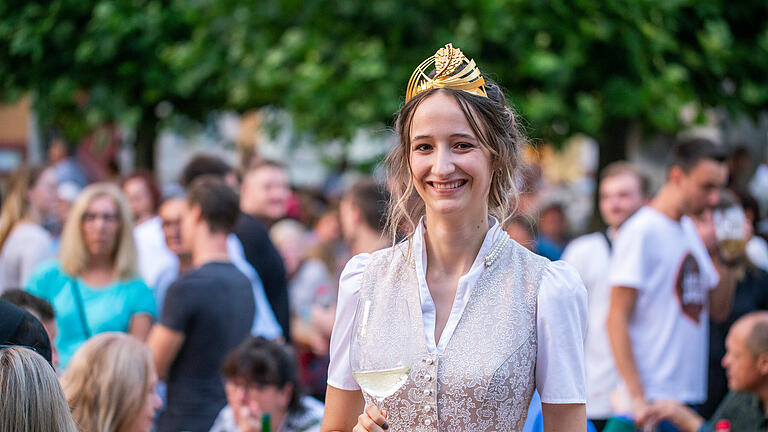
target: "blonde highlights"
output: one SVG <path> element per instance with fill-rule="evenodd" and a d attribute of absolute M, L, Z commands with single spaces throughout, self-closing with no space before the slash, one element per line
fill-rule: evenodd
<path fill-rule="evenodd" d="M 50 364 L 40 355 L 29 349 L 21 347 L 9 347 L 0 350 L 0 431 L 53 432 L 77 432 L 65 398 L 54 371 Z"/>
<path fill-rule="evenodd" d="M 39 179 L 46 170 L 44 167 L 33 166 L 31 167 L 22 167 L 13 173 L 9 182 L 9 189 L 7 197 L 3 202 L 2 210 L 0 213 L 0 220 L 2 220 L 2 224 L 0 224 L 0 251 L 11 233 L 18 223 L 28 215 L 30 210 L 30 201 L 28 195 L 31 189 L 33 189 Z"/>
<path fill-rule="evenodd" d="M 117 332 L 106 332 L 95 336 L 89 340 L 76 352 L 61 379 L 62 387 L 73 416 L 82 432 L 129 432 L 135 424 L 150 392 L 151 375 L 154 370 L 152 354 L 146 345 L 132 336 Z"/>
<path fill-rule="evenodd" d="M 410 159 L 411 144 L 410 133 L 414 114 L 422 102 L 437 92 L 444 92 L 454 98 L 479 141 L 490 153 L 493 172 L 488 198 L 488 213 L 497 218 L 502 226 L 510 219 L 515 212 L 518 192 L 515 182 L 515 174 L 520 164 L 520 150 L 525 143 L 525 139 L 517 124 L 515 113 L 506 106 L 505 99 L 498 85 L 489 80 L 485 84 L 488 98 L 450 89 L 434 89 L 418 94 L 407 102 L 398 113 L 395 127 L 398 137 L 398 141 L 386 156 L 387 182 L 391 192 L 387 229 L 394 245 L 402 234 L 414 232 L 419 219 L 425 214 L 425 204 L 414 187 Z"/>
<path fill-rule="evenodd" d="M 88 266 L 90 255 L 83 237 L 82 223 L 83 217 L 91 203 L 96 199 L 105 196 L 110 197 L 117 208 L 120 226 L 117 235 L 115 250 L 113 254 L 113 265 L 118 278 L 123 280 L 132 278 L 137 275 L 137 260 L 135 243 L 133 235 L 133 224 L 129 208 L 122 193 L 115 185 L 107 183 L 96 183 L 85 188 L 74 202 L 63 230 L 60 251 L 59 255 L 63 272 L 73 276 L 79 276 Z"/>

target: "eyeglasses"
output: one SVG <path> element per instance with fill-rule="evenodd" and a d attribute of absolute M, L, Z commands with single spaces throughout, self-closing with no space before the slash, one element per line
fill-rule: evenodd
<path fill-rule="evenodd" d="M 163 219 L 161 224 L 162 228 L 168 228 L 181 225 L 181 219 Z"/>
<path fill-rule="evenodd" d="M 82 221 L 85 223 L 90 223 L 94 222 L 98 219 L 100 219 L 106 223 L 114 223 L 118 222 L 119 218 L 118 214 L 112 213 L 97 213 L 85 212 L 82 217 Z"/>

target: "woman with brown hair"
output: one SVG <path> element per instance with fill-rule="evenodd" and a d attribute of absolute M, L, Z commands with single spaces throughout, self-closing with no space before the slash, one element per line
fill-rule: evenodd
<path fill-rule="evenodd" d="M 154 365 L 152 354 L 145 344 L 133 337 L 122 333 L 110 332 L 95 336 L 83 345 L 75 354 L 68 368 L 61 378 L 62 386 L 73 417 L 82 432 L 148 432 L 152 429 L 156 410 L 162 406 L 162 402 L 155 389 L 158 380 Z"/>
<path fill-rule="evenodd" d="M 510 196 L 514 194 L 520 147 L 525 144 L 515 115 L 507 106 L 501 89 L 482 75 L 474 61 L 449 44 L 420 65 L 413 74 L 395 127 L 400 139 L 387 157 L 388 181 L 391 191 L 389 226 L 394 246 L 371 254 L 358 254 L 347 264 L 340 281 L 336 320 L 331 342 L 331 356 L 323 431 L 521 431 L 534 389 L 538 389 L 543 400 L 544 431 L 586 431 L 583 347 L 587 316 L 586 291 L 576 271 L 563 262 L 550 262 L 511 240 L 501 227 L 510 218 Z M 374 397 L 354 380 L 350 357 L 359 359 L 360 342 L 353 335 L 372 334 L 391 339 L 391 334 L 404 334 L 411 330 L 414 337 L 389 342 L 393 344 L 411 344 L 415 357 L 406 359 L 411 367 L 401 387 L 374 405 Z M 410 309 L 411 328 L 404 328 L 406 320 L 393 319 L 395 308 Z M 354 320 L 358 303 L 374 307 L 364 308 L 359 323 Z M 407 227 L 407 240 L 395 243 L 401 227 Z M 397 348 L 381 342 L 380 353 Z M 434 72 L 426 70 L 434 62 Z"/>
<path fill-rule="evenodd" d="M 30 275 L 39 264 L 53 255 L 51 235 L 41 226 L 45 217 L 55 212 L 57 201 L 57 183 L 55 170 L 51 167 L 22 167 L 13 174 L 10 180 L 8 197 L 4 200 L 0 218 L 0 291 L 24 286 Z"/>
<path fill-rule="evenodd" d="M 121 192 L 116 186 L 105 183 L 96 183 L 85 188 L 75 202 L 63 231 L 59 256 L 59 260 L 43 264 L 32 276 L 26 287 L 27 291 L 49 301 L 54 307 L 58 321 L 59 331 L 56 341 L 60 356 L 60 368 L 65 369 L 74 352 L 92 335 L 108 331 L 128 332 L 142 340 L 146 339 L 155 313 L 154 295 L 137 275 L 136 255 L 130 213 Z"/>

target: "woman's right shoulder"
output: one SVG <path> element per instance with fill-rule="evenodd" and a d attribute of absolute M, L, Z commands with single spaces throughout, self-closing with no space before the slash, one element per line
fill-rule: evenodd
<path fill-rule="evenodd" d="M 346 288 L 349 289 L 350 285 L 354 286 L 355 291 L 359 290 L 359 286 L 362 281 L 363 274 L 371 262 L 381 260 L 390 260 L 392 253 L 396 248 L 391 247 L 383 249 L 370 253 L 361 253 L 354 256 L 348 261 L 341 274 L 339 285 L 340 292 Z"/>
<path fill-rule="evenodd" d="M 43 263 L 39 264 L 33 273 L 32 278 L 36 276 L 41 277 L 53 277 L 66 276 L 61 266 L 60 260 L 56 259 L 52 259 L 41 262 Z"/>
<path fill-rule="evenodd" d="M 27 291 L 37 295 L 42 295 L 43 291 L 50 292 L 58 289 L 63 285 L 61 281 L 66 280 L 70 277 L 62 270 L 60 261 L 55 259 L 42 262 L 33 272 L 30 276 L 26 286 Z"/>
<path fill-rule="evenodd" d="M 372 254 L 368 253 L 362 253 L 352 257 L 345 266 L 340 276 L 339 283 L 339 298 L 340 302 L 343 298 L 355 297 L 359 291 L 364 272 L 370 261 Z"/>

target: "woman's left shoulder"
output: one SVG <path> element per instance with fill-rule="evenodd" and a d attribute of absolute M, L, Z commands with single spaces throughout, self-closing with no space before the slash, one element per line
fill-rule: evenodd
<path fill-rule="evenodd" d="M 587 296 L 587 292 L 579 274 L 573 266 L 561 260 L 557 261 L 549 262 L 543 272 L 539 290 L 539 301 L 549 301 L 564 304 L 564 303 L 583 302 L 586 306 Z"/>

